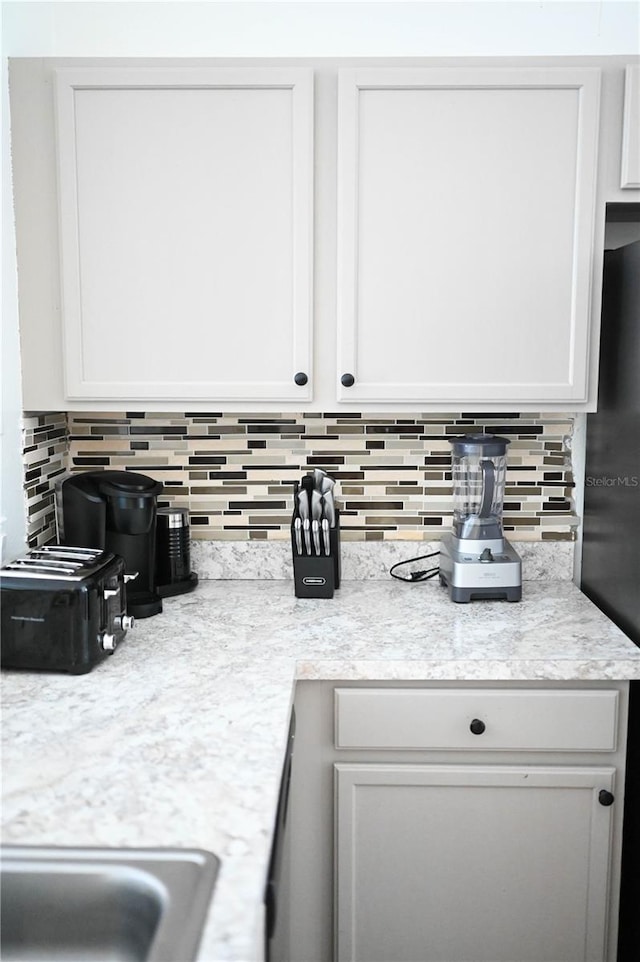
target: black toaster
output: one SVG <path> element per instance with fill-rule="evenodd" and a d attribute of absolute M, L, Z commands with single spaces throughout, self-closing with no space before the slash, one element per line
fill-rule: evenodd
<path fill-rule="evenodd" d="M 101 550 L 53 545 L 35 550 L 0 569 L 1 641 L 1 666 L 8 668 L 57 671 L 79 674 L 86 673 L 115 650 L 133 624 L 133 618 L 126 615 L 126 579 L 123 558 Z"/>

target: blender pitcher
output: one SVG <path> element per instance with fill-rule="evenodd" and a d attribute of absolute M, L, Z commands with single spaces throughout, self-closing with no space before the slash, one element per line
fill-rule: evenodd
<path fill-rule="evenodd" d="M 453 522 L 455 536 L 461 541 L 484 542 L 483 547 L 489 547 L 493 550 L 500 550 L 502 546 L 502 517 L 506 472 L 506 446 L 510 443 L 509 439 L 483 434 L 452 439 L 452 468 L 454 511 Z M 479 545 L 468 544 L 467 549 L 473 552 L 475 548 L 482 550 Z"/>

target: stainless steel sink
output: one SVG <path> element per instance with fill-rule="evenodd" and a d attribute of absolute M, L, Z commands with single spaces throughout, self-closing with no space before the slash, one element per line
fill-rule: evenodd
<path fill-rule="evenodd" d="M 190 962 L 195 959 L 220 861 L 204 850 L 53 848 L 3 846 L 0 850 L 1 870 L 1 920 L 0 937 L 2 962 Z"/>

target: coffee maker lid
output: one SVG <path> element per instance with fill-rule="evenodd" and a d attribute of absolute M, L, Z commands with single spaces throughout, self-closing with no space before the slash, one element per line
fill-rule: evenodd
<path fill-rule="evenodd" d="M 510 443 L 510 439 L 488 434 L 471 434 L 448 439 L 452 445 L 454 455 L 459 457 L 473 455 L 490 458 L 493 457 L 504 456 L 506 452 L 506 446 Z"/>
<path fill-rule="evenodd" d="M 114 497 L 131 497 L 142 498 L 147 497 L 152 498 L 157 496 L 162 490 L 162 483 L 144 475 L 132 472 L 116 471 L 104 471 L 98 481 L 99 490 L 103 495 Z"/>

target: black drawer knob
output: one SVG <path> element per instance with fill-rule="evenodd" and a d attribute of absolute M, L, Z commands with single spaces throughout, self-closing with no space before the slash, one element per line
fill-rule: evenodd
<path fill-rule="evenodd" d="M 475 735 L 480 735 L 485 732 L 486 727 L 485 723 L 481 720 L 476 718 L 471 721 L 470 726 L 470 731 Z"/>
<path fill-rule="evenodd" d="M 598 798 L 600 804 L 606 807 L 611 806 L 615 800 L 614 795 L 610 792 L 606 790 L 600 790 Z"/>
<path fill-rule="evenodd" d="M 305 386 L 308 382 L 308 377 L 306 373 L 302 372 L 295 373 L 294 380 L 295 384 L 299 386 Z"/>
<path fill-rule="evenodd" d="M 341 384 L 346 387 L 351 387 L 355 382 L 355 377 L 350 373 L 344 373 L 341 378 Z"/>

